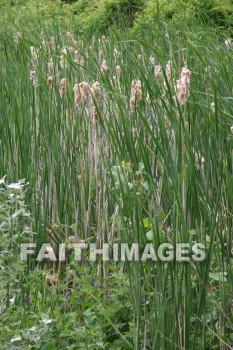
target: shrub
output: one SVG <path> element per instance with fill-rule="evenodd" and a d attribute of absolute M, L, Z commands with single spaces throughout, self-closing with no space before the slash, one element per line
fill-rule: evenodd
<path fill-rule="evenodd" d="M 143 12 L 138 16 L 135 27 L 138 31 L 145 23 L 152 22 L 159 17 L 169 20 L 177 21 L 185 19 L 191 19 L 195 16 L 198 17 L 202 17 L 206 20 L 211 20 L 219 24 L 227 25 L 228 21 L 230 23 L 232 18 L 233 12 L 233 5 L 231 0 L 190 0 L 186 1 L 182 0 L 162 0 L 158 1 L 154 0 L 148 0 L 148 1 Z"/>

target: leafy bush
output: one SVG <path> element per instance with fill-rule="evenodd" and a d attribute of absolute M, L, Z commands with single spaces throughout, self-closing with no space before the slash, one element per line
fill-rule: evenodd
<path fill-rule="evenodd" d="M 24 202 L 24 181 L 7 185 L 3 179 L 0 180 L 0 256 L 0 281 L 2 289 L 1 298 L 2 308 L 9 307 L 10 301 L 15 299 L 21 291 L 21 283 L 24 278 L 24 266 L 20 258 L 20 244 L 28 240 L 32 236 L 29 225 L 30 221 L 30 215 L 28 212 Z"/>
<path fill-rule="evenodd" d="M 186 1 L 182 0 L 162 0 L 158 1 L 154 0 L 148 0 L 147 4 L 144 11 L 138 16 L 137 20 L 136 27 L 139 28 L 145 23 L 153 21 L 160 16 L 170 20 L 180 20 L 186 18 L 192 19 L 194 15 L 195 16 L 203 17 L 204 19 L 213 20 L 222 24 L 231 21 L 233 13 L 233 4 L 231 0 L 190 0 Z"/>
<path fill-rule="evenodd" d="M 94 31 L 97 29 L 107 29 L 109 25 L 118 24 L 122 24 L 128 26 L 132 26 L 136 13 L 140 12 L 143 8 L 143 0 L 106 0 L 100 1 L 96 0 L 92 1 L 86 0 L 82 0 L 77 2 L 76 2 L 70 6 L 68 4 L 67 8 L 75 15 L 75 22 L 77 26 L 79 31 L 84 32 L 89 30 Z"/>

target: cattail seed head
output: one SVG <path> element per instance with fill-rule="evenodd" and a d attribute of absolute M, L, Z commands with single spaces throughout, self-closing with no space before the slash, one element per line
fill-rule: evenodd
<path fill-rule="evenodd" d="M 89 100 L 90 95 L 90 91 L 89 84 L 86 82 L 81 82 L 79 85 L 81 94 L 83 98 L 87 100 L 88 98 Z"/>
<path fill-rule="evenodd" d="M 115 46 L 113 53 L 114 58 L 117 59 L 119 57 L 120 53 L 119 52 L 116 48 Z"/>
<path fill-rule="evenodd" d="M 186 66 L 182 68 L 182 70 L 181 75 L 179 80 L 177 80 L 176 90 L 177 92 L 177 98 L 180 105 L 184 105 L 187 101 L 189 97 L 190 94 L 189 89 L 190 83 L 190 79 L 191 73 L 187 67 Z"/>
<path fill-rule="evenodd" d="M 79 106 L 81 99 L 80 89 L 79 84 L 75 84 L 73 88 L 74 94 L 74 105 L 76 109 Z"/>
<path fill-rule="evenodd" d="M 53 36 L 50 38 L 50 42 L 52 50 L 55 50 L 55 38 Z"/>
<path fill-rule="evenodd" d="M 41 44 L 43 49 L 44 49 L 45 52 L 47 48 L 47 44 L 45 40 L 46 39 L 43 39 Z"/>
<path fill-rule="evenodd" d="M 120 78 L 121 70 L 120 66 L 116 66 L 115 70 L 116 68 L 116 74 L 118 78 Z"/>
<path fill-rule="evenodd" d="M 30 80 L 32 80 L 33 84 L 33 86 L 37 86 L 38 82 L 38 78 L 37 73 L 36 71 L 30 71 Z"/>
<path fill-rule="evenodd" d="M 66 78 L 62 78 L 64 79 L 61 79 L 60 84 L 60 95 L 63 100 L 66 96 Z"/>
<path fill-rule="evenodd" d="M 93 96 L 96 101 L 100 101 L 99 100 L 101 93 L 101 86 L 99 82 L 97 81 L 93 83 L 92 88 L 92 92 Z"/>
<path fill-rule="evenodd" d="M 50 62 L 48 64 L 48 75 L 52 76 L 53 74 L 53 62 L 52 58 L 50 58 Z"/>
<path fill-rule="evenodd" d="M 38 56 L 37 49 L 33 46 L 31 47 L 30 48 L 31 54 L 31 58 L 33 62 L 38 61 Z"/>
<path fill-rule="evenodd" d="M 96 124 L 98 123 L 99 119 L 99 117 L 95 107 L 93 107 L 93 123 Z"/>
<path fill-rule="evenodd" d="M 67 49 L 65 48 L 61 50 L 60 63 L 61 68 L 65 68 L 65 57 L 67 54 Z"/>
<path fill-rule="evenodd" d="M 75 56 L 74 59 L 74 63 L 77 64 L 78 64 L 79 60 L 79 51 L 75 50 L 74 55 Z"/>
<path fill-rule="evenodd" d="M 139 79 L 138 81 L 134 80 L 133 79 L 131 86 L 130 106 L 131 113 L 132 112 L 134 112 L 135 108 L 139 103 L 141 99 L 142 95 L 141 85 L 141 81 Z"/>
<path fill-rule="evenodd" d="M 102 61 L 101 70 L 102 74 L 106 74 L 108 70 L 108 67 L 106 63 L 106 60 L 104 60 Z"/>
<path fill-rule="evenodd" d="M 68 40 L 72 42 L 74 39 L 73 34 L 72 36 L 71 32 L 68 31 L 66 35 Z"/>
<path fill-rule="evenodd" d="M 47 81 L 47 85 L 49 89 L 52 89 L 53 84 L 53 80 L 52 76 L 48 76 Z"/>

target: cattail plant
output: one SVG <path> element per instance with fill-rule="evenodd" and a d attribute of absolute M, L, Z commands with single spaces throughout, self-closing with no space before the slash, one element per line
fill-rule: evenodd
<path fill-rule="evenodd" d="M 47 85 L 49 89 L 52 89 L 53 83 L 53 77 L 49 75 L 47 79 Z"/>
<path fill-rule="evenodd" d="M 99 101 L 101 93 L 101 86 L 99 82 L 97 81 L 93 83 L 92 86 L 92 90 L 91 88 L 92 94 L 93 96 L 96 101 Z"/>
<path fill-rule="evenodd" d="M 53 75 L 53 71 L 54 69 L 52 57 L 51 57 L 49 62 L 48 65 L 48 75 L 51 76 Z"/>
<path fill-rule="evenodd" d="M 54 36 L 53 35 L 50 39 L 50 43 L 52 50 L 55 50 L 55 45 L 56 47 L 55 40 Z"/>
<path fill-rule="evenodd" d="M 93 107 L 93 123 L 96 124 L 98 123 L 99 119 L 99 117 L 97 111 L 95 107 Z"/>
<path fill-rule="evenodd" d="M 189 97 L 190 94 L 189 89 L 190 83 L 190 79 L 191 73 L 186 66 L 184 67 L 183 67 L 180 78 L 177 82 L 176 88 L 177 94 L 177 98 L 180 105 L 184 105 L 187 101 Z"/>
<path fill-rule="evenodd" d="M 33 83 L 33 86 L 37 86 L 38 84 L 38 79 L 37 72 L 35 71 L 30 71 L 30 79 Z"/>
<path fill-rule="evenodd" d="M 120 54 L 116 47 L 115 46 L 113 53 L 114 58 L 115 62 L 115 65 Z"/>
<path fill-rule="evenodd" d="M 139 80 L 133 80 L 131 86 L 130 106 L 131 113 L 132 112 L 134 112 L 135 108 L 139 103 L 142 97 L 141 81 Z"/>
<path fill-rule="evenodd" d="M 106 63 L 106 60 L 103 60 L 101 67 L 101 70 L 102 74 L 106 74 L 108 70 L 108 67 Z"/>
<path fill-rule="evenodd" d="M 86 82 L 82 82 L 79 84 L 81 95 L 85 100 L 89 99 L 90 95 L 90 88 L 88 83 Z"/>
<path fill-rule="evenodd" d="M 66 78 L 62 78 L 64 79 L 61 79 L 60 84 L 60 95 L 63 100 L 66 96 Z"/>
<path fill-rule="evenodd" d="M 34 67 L 38 60 L 38 53 L 37 49 L 33 46 L 30 47 L 31 55 L 31 62 L 33 66 Z"/>
<path fill-rule="evenodd" d="M 78 64 L 79 60 L 79 51 L 75 50 L 74 53 L 74 63 L 77 64 Z"/>
<path fill-rule="evenodd" d="M 121 70 L 120 66 L 116 66 L 115 71 L 116 69 L 116 75 L 119 80 L 121 74 Z"/>
<path fill-rule="evenodd" d="M 74 94 L 74 105 L 76 109 L 79 106 L 81 99 L 80 89 L 79 84 L 75 84 L 73 88 Z"/>
<path fill-rule="evenodd" d="M 61 68 L 65 68 L 65 56 L 67 56 L 67 49 L 65 48 L 61 50 L 60 60 L 60 64 Z"/>
<path fill-rule="evenodd" d="M 47 49 L 47 44 L 45 39 L 43 37 L 41 44 L 42 47 L 45 52 Z"/>

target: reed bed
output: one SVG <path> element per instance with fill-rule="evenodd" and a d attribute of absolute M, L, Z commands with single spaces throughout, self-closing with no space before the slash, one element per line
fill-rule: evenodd
<path fill-rule="evenodd" d="M 86 271 L 94 271 L 102 291 L 101 298 L 111 300 L 115 288 L 109 278 L 113 273 L 123 279 L 132 304 L 128 317 L 129 331 L 117 331 L 110 316 L 106 320 L 121 341 L 120 347 L 114 347 L 114 341 L 105 341 L 101 346 L 96 343 L 89 349 L 232 349 L 232 283 L 233 181 L 232 144 L 233 140 L 232 67 L 232 44 L 229 38 L 218 30 L 200 25 L 195 28 L 168 26 L 161 23 L 157 27 L 149 30 L 139 39 L 116 31 L 105 36 L 81 37 L 57 27 L 30 32 L 23 28 L 13 32 L 1 34 L 1 76 L 0 177 L 6 175 L 7 181 L 15 182 L 24 178 L 29 183 L 26 200 L 33 219 L 32 226 L 37 244 L 48 242 L 54 245 L 60 242 L 95 242 L 101 247 L 104 242 L 137 242 L 142 246 L 151 241 L 157 247 L 164 242 L 205 243 L 207 256 L 205 262 L 167 263 L 157 261 L 110 263 L 99 261 L 95 264 L 84 263 Z M 29 264 L 31 271 L 50 271 L 63 284 L 73 263 L 67 260 L 64 266 L 38 264 L 32 258 Z M 53 314 L 53 309 L 46 298 L 45 286 L 51 275 L 43 279 L 38 278 L 40 288 L 30 284 L 26 292 L 34 301 L 41 296 L 47 314 Z M 78 283 L 84 280 L 77 278 L 71 292 L 79 295 Z M 76 310 L 75 304 L 61 309 L 62 314 Z M 78 322 L 83 323 L 83 313 L 78 313 Z M 70 348 L 83 349 L 77 344 Z M 58 349 L 55 345 L 44 349 Z"/>

